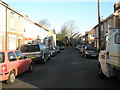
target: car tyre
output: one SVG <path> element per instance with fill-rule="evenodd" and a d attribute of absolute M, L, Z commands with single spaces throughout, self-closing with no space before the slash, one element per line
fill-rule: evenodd
<path fill-rule="evenodd" d="M 29 73 L 33 72 L 33 68 L 32 63 L 31 63 L 28 70 Z"/>
<path fill-rule="evenodd" d="M 99 63 L 98 70 L 98 74 L 99 78 L 105 78 L 105 76 L 102 71 L 101 65 Z"/>
<path fill-rule="evenodd" d="M 84 54 L 84 57 L 87 58 L 88 57 L 87 54 Z"/>
<path fill-rule="evenodd" d="M 49 57 L 48 60 L 51 60 L 51 57 Z"/>
<path fill-rule="evenodd" d="M 43 54 L 41 63 L 44 64 L 45 64 L 47 60 L 46 61 L 45 54 Z"/>
<path fill-rule="evenodd" d="M 45 64 L 46 63 L 46 59 L 45 58 L 42 60 L 42 64 Z"/>
<path fill-rule="evenodd" d="M 45 53 L 42 57 L 42 62 L 40 63 L 45 64 L 46 62 Z"/>
<path fill-rule="evenodd" d="M 6 84 L 13 84 L 15 81 L 15 75 L 14 71 L 11 71 L 9 76 L 8 79 L 7 81 L 6 79 Z"/>

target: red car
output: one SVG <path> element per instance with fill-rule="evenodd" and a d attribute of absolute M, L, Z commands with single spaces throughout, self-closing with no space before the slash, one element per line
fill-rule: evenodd
<path fill-rule="evenodd" d="M 8 84 L 10 84 L 14 83 L 15 79 L 15 75 L 16 77 L 17 75 L 26 71 L 32 72 L 32 61 L 33 60 L 29 59 L 23 55 L 20 51 L 16 50 L 6 50 L 4 51 L 0 51 L 0 81 L 4 81 Z"/>

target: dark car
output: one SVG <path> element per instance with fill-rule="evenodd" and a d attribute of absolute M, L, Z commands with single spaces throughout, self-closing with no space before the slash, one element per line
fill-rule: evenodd
<path fill-rule="evenodd" d="M 60 50 L 64 50 L 65 48 L 65 46 L 61 45 L 63 46 L 59 46 Z"/>
<path fill-rule="evenodd" d="M 82 45 L 79 50 L 80 53 L 83 54 L 83 49 L 84 51 L 85 46 L 88 46 L 86 45 Z"/>
<path fill-rule="evenodd" d="M 20 50 L 21 50 L 21 53 L 22 51 L 24 55 L 30 58 L 34 61 L 36 61 L 34 62 L 38 61 L 45 64 L 48 59 L 50 59 L 50 54 L 45 45 L 43 44 L 26 44 L 28 45 L 23 45 Z"/>
<path fill-rule="evenodd" d="M 60 49 L 59 46 L 55 46 L 56 52 L 59 53 L 60 53 Z"/>
<path fill-rule="evenodd" d="M 99 53 L 95 47 L 91 46 L 85 46 L 83 52 L 83 57 L 87 58 L 88 57 L 98 57 Z"/>
<path fill-rule="evenodd" d="M 81 45 L 76 45 L 75 49 L 79 50 L 81 47 Z"/>
<path fill-rule="evenodd" d="M 56 49 L 54 48 L 56 47 L 49 47 L 48 49 L 50 53 L 50 57 L 51 55 L 52 57 L 56 55 L 57 53 Z"/>

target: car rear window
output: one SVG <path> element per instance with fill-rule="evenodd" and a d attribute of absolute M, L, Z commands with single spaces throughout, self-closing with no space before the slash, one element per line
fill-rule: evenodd
<path fill-rule="evenodd" d="M 0 63 L 3 63 L 4 61 L 4 53 L 2 52 L 0 52 Z"/>
<path fill-rule="evenodd" d="M 20 51 L 23 52 L 30 52 L 30 51 L 29 47 L 31 46 L 24 45 L 22 47 L 21 45 Z"/>
<path fill-rule="evenodd" d="M 119 33 L 115 35 L 115 42 L 116 44 L 120 44 L 120 33 Z"/>
<path fill-rule="evenodd" d="M 96 52 L 96 48 L 94 47 L 87 47 L 86 50 L 95 50 Z"/>
<path fill-rule="evenodd" d="M 39 46 L 37 45 L 23 45 L 20 50 L 22 52 L 35 52 L 40 51 Z"/>
<path fill-rule="evenodd" d="M 37 45 L 31 45 L 30 47 L 30 51 L 33 52 L 40 51 L 39 46 Z"/>

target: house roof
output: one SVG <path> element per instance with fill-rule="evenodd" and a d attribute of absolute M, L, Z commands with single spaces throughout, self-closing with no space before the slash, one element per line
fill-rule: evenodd
<path fill-rule="evenodd" d="M 90 34 L 94 34 L 94 29 L 92 29 L 87 33 Z"/>

